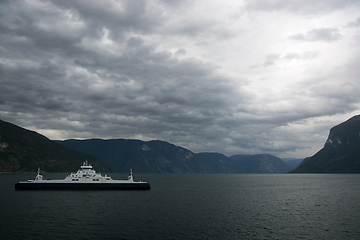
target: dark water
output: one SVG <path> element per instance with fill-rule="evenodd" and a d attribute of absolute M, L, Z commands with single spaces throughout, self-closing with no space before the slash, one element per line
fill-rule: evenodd
<path fill-rule="evenodd" d="M 0 174 L 0 202 L 1 210 L 0 239 L 360 239 L 360 174 L 313 174 L 213 175 L 135 175 L 136 180 L 142 179 L 151 183 L 152 189 L 148 191 L 16 191 L 12 189 L 16 181 L 35 178 L 35 174 Z M 64 178 L 65 174 L 51 174 L 44 178 Z M 114 179 L 125 179 L 126 175 L 113 175 Z"/>

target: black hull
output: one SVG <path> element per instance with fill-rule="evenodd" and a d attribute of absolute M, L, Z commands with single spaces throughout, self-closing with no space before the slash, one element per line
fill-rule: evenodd
<path fill-rule="evenodd" d="M 150 184 L 146 183 L 41 183 L 29 182 L 31 183 L 25 182 L 27 183 L 15 183 L 15 190 L 147 190 L 151 189 Z"/>

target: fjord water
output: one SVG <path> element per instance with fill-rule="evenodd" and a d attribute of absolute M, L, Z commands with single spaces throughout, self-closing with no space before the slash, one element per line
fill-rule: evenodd
<path fill-rule="evenodd" d="M 360 174 L 229 174 L 201 175 L 135 175 L 135 180 L 143 179 L 151 183 L 151 190 L 139 191 L 30 191 L 13 190 L 14 184 L 20 180 L 33 179 L 36 174 L 0 174 L 0 200 L 1 208 L 0 235 L 1 239 L 360 239 Z M 65 174 L 44 174 L 44 178 L 64 178 Z M 112 174 L 113 179 L 125 179 L 125 174 Z"/>

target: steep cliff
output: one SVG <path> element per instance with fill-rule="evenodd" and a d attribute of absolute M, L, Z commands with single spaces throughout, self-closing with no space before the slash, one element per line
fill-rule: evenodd
<path fill-rule="evenodd" d="M 305 159 L 298 167 L 291 171 L 291 173 L 360 173 L 360 115 L 357 115 L 342 123 L 332 128 L 323 148 L 313 156 Z"/>

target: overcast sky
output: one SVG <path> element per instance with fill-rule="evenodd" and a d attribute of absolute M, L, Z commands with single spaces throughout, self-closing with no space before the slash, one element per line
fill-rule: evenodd
<path fill-rule="evenodd" d="M 321 149 L 327 138 L 330 128 L 360 113 L 360 0 L 306 0 L 184 1 L 177 0 L 161 1 L 70 0 L 44 1 L 2 1 L 0 7 L 0 119 L 38 132 L 52 139 L 88 138 L 162 140 L 184 147 L 194 152 L 213 151 L 227 155 L 268 153 L 281 157 L 303 158 L 314 154 Z"/>

